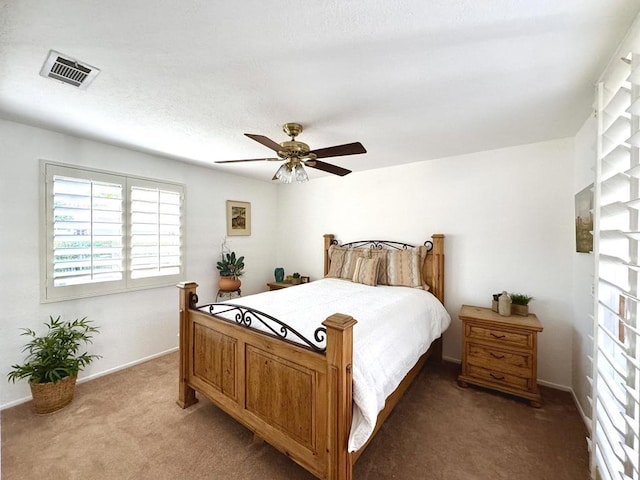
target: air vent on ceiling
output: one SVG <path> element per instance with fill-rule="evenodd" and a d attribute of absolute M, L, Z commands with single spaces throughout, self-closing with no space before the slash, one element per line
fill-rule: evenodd
<path fill-rule="evenodd" d="M 81 63 L 73 58 L 50 49 L 49 54 L 40 72 L 41 76 L 54 79 L 72 85 L 81 89 L 85 89 L 90 84 L 100 71 L 100 70 L 85 63 Z"/>

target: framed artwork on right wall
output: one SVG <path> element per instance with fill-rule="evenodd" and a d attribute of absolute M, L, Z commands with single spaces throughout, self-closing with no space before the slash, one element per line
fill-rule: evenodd
<path fill-rule="evenodd" d="M 575 222 L 576 244 L 576 251 L 579 253 L 589 253 L 593 251 L 593 208 L 594 204 L 593 183 L 579 192 L 575 196 Z"/>

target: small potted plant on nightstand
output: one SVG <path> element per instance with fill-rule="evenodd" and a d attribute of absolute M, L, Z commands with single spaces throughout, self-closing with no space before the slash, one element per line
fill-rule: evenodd
<path fill-rule="evenodd" d="M 297 272 L 296 272 L 292 274 L 292 279 L 291 283 L 294 285 L 297 285 L 301 283 L 301 278 L 299 273 Z"/>
<path fill-rule="evenodd" d="M 528 306 L 529 302 L 533 300 L 532 296 L 525 295 L 525 294 L 514 293 L 510 295 L 512 304 L 512 313 L 517 315 L 526 316 L 529 314 L 529 310 Z"/>
<path fill-rule="evenodd" d="M 92 325 L 91 321 L 85 318 L 72 321 L 62 321 L 59 315 L 56 319 L 50 316 L 49 322 L 45 324 L 47 331 L 44 336 L 37 336 L 36 332 L 25 327 L 22 334 L 31 338 L 22 351 L 29 352 L 24 363 L 20 365 L 11 365 L 13 370 L 9 372 L 8 379 L 13 382 L 19 379 L 28 379 L 32 394 L 34 411 L 38 414 L 47 414 L 61 409 L 72 401 L 78 372 L 101 356 L 97 355 L 90 355 L 86 352 L 79 353 L 80 347 L 84 344 L 91 343 L 92 334 L 98 332 L 98 328 Z"/>
<path fill-rule="evenodd" d="M 239 278 L 244 272 L 244 256 L 237 257 L 234 251 L 227 253 L 223 253 L 220 261 L 218 261 L 216 267 L 220 271 L 219 289 L 222 291 L 234 291 L 240 288 L 241 282 Z"/>

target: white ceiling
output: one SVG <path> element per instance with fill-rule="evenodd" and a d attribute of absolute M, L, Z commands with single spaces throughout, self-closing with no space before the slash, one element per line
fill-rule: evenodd
<path fill-rule="evenodd" d="M 293 120 L 306 126 L 298 140 L 308 143 L 312 149 L 359 141 L 369 150 L 366 154 L 324 160 L 357 171 L 570 136 L 575 134 L 589 114 L 595 82 L 640 9 L 638 0 L 406 0 L 401 2 L 330 0 L 238 0 L 234 2 L 195 0 L 0 0 L 0 117 L 173 158 L 207 164 L 217 160 L 268 157 L 272 151 L 244 136 L 243 132 L 265 135 L 277 142 L 288 140 L 280 126 Z M 38 75 L 50 48 L 102 69 L 86 91 Z M 277 166 L 272 161 L 214 167 L 269 182 Z M 311 178 L 328 174 L 314 171 Z"/>

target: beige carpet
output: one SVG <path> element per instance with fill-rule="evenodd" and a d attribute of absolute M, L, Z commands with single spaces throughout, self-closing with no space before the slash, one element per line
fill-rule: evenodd
<path fill-rule="evenodd" d="M 177 354 L 172 354 L 78 386 L 73 404 L 50 416 L 34 416 L 28 403 L 2 412 L 2 480 L 199 479 L 314 479 L 311 475 L 267 444 L 254 444 L 251 433 L 205 400 L 184 411 L 175 404 L 177 388 Z M 427 365 L 354 468 L 354 479 L 513 480 L 588 480 L 588 461 L 584 427 L 569 393 L 543 388 L 543 407 L 535 410 L 520 400 L 476 388 L 460 389 L 455 381 L 459 365 Z"/>

